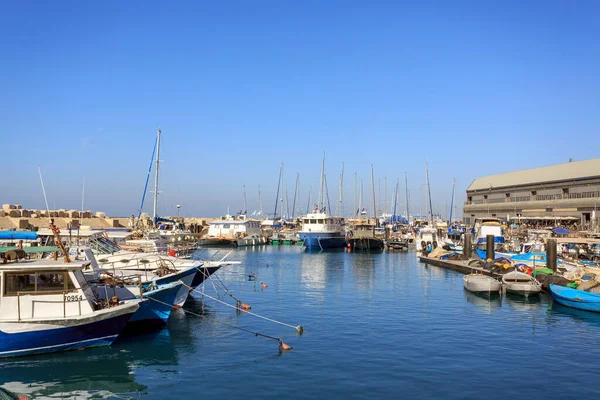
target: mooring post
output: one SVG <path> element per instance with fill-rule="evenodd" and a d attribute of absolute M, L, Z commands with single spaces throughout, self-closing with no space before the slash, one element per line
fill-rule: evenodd
<path fill-rule="evenodd" d="M 557 270 L 557 248 L 556 239 L 548 239 L 546 243 L 547 268 L 551 269 L 554 274 Z"/>
<path fill-rule="evenodd" d="M 470 232 L 468 232 L 463 235 L 463 255 L 464 255 L 466 259 L 470 259 L 472 254 L 472 236 Z"/>
<path fill-rule="evenodd" d="M 489 234 L 491 235 L 486 235 L 486 260 L 489 259 L 493 260 L 495 259 L 494 242 L 494 235 Z"/>

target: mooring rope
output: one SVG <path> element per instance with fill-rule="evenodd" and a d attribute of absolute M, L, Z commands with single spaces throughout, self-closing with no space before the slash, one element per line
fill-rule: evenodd
<path fill-rule="evenodd" d="M 270 322 L 295 329 L 299 334 L 304 332 L 302 325 L 295 326 L 260 315 L 230 304 L 206 294 L 205 294 L 185 284 L 183 285 L 189 288 L 189 289 L 220 303 L 227 306 L 251 315 L 252 315 Z"/>
<path fill-rule="evenodd" d="M 282 346 L 283 342 L 281 338 L 278 338 L 253 331 L 223 322 L 215 319 L 214 321 L 221 324 L 249 333 L 253 334 L 258 337 L 259 336 L 271 339 L 278 341 L 279 345 Z M 181 310 L 185 313 L 201 318 L 203 317 L 203 315 L 195 313 L 191 311 L 181 308 Z M 167 303 L 151 297 L 146 298 L 149 299 L 169 307 L 173 306 Z"/>

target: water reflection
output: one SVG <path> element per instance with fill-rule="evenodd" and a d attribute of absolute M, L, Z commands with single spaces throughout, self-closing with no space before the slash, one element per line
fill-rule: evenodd
<path fill-rule="evenodd" d="M 476 306 L 481 310 L 488 314 L 490 314 L 495 311 L 499 309 L 502 305 L 502 300 L 500 295 L 496 294 L 489 295 L 485 294 L 477 294 L 464 289 L 463 292 L 467 302 Z"/>
<path fill-rule="evenodd" d="M 125 398 L 138 398 L 140 392 L 144 391 L 147 387 L 137 383 L 130 364 L 132 359 L 130 353 L 118 351 L 112 348 L 103 348 L 31 357 L 0 362 L 2 387 L 16 393 L 26 394 L 34 398 L 42 398 L 52 396 L 87 398 L 100 396 L 105 397 L 118 393 Z"/>
<path fill-rule="evenodd" d="M 558 316 L 564 317 L 568 317 L 576 322 L 589 324 L 600 327 L 600 313 L 591 312 L 587 311 L 564 306 L 557 303 L 553 302 L 549 309 Z"/>
<path fill-rule="evenodd" d="M 515 294 L 510 293 L 506 293 L 505 298 L 506 303 L 512 308 L 518 311 L 524 312 L 533 311 L 537 311 L 542 309 L 542 301 L 540 295 L 535 295 L 527 297 L 522 296 Z"/>
<path fill-rule="evenodd" d="M 364 291 L 368 290 L 370 292 L 373 288 L 375 279 L 376 263 L 376 259 L 379 255 L 372 255 L 368 253 L 355 253 L 351 255 L 352 269 L 355 281 L 360 291 Z"/>

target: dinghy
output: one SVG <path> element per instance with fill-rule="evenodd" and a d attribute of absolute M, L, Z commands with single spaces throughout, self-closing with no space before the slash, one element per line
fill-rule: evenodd
<path fill-rule="evenodd" d="M 504 275 L 502 278 L 502 282 L 508 293 L 512 293 L 522 295 L 526 297 L 540 293 L 542 290 L 542 286 L 536 279 L 529 275 L 518 271 L 514 271 Z"/>
<path fill-rule="evenodd" d="M 596 312 L 600 312 L 600 295 L 598 294 L 587 292 L 579 290 L 551 284 L 550 289 L 552 297 L 559 304 L 577 309 Z"/>
<path fill-rule="evenodd" d="M 485 293 L 489 294 L 494 293 L 499 293 L 501 288 L 501 283 L 493 278 L 486 275 L 476 274 L 471 274 L 463 276 L 464 284 L 464 288 L 469 291 L 475 293 Z"/>

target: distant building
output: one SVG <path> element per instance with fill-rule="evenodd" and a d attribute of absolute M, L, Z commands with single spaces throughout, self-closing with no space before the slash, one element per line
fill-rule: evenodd
<path fill-rule="evenodd" d="M 505 221 L 526 220 L 533 221 L 545 220 L 559 222 L 575 222 L 582 225 L 589 225 L 599 217 L 596 211 L 600 204 L 600 158 L 568 163 L 476 178 L 467 189 L 467 200 L 464 205 L 463 216 L 465 223 L 473 223 L 476 218 L 485 217 L 495 217 Z"/>

